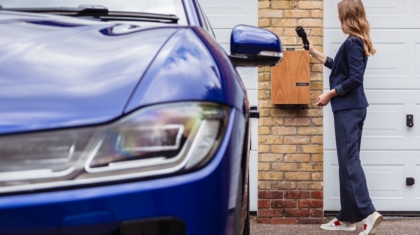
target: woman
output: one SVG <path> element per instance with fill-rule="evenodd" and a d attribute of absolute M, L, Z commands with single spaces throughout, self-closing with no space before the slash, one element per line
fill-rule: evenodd
<path fill-rule="evenodd" d="M 320 227 L 325 230 L 336 230 L 353 231 L 357 229 L 355 223 L 364 219 L 364 231 L 359 235 L 375 234 L 376 229 L 382 220 L 382 216 L 375 209 L 369 196 L 365 175 L 359 157 L 363 125 L 366 115 L 366 109 L 368 105 L 363 86 L 363 78 L 369 56 L 374 55 L 376 51 L 373 46 L 370 36 L 370 27 L 366 17 L 365 9 L 361 0 L 343 0 L 338 4 L 339 16 L 342 30 L 348 37 L 337 53 L 334 60 L 317 51 L 310 41 L 310 54 L 331 70 L 330 83 L 331 90 L 319 96 L 316 105 L 325 107 L 330 101 L 334 115 L 334 120 L 338 160 L 339 164 L 340 194 L 341 210 L 336 219 Z"/>

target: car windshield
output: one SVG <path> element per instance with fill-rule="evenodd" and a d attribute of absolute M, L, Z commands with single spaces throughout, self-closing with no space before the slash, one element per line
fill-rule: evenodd
<path fill-rule="evenodd" d="M 0 0 L 0 4 L 1 4 L 3 8 L 38 8 L 61 7 L 76 7 L 82 5 L 100 5 L 106 8 L 111 11 L 142 12 L 148 13 L 169 14 L 176 15 L 179 19 L 178 24 L 186 25 L 187 21 L 183 5 L 182 0 L 112 0 Z"/>

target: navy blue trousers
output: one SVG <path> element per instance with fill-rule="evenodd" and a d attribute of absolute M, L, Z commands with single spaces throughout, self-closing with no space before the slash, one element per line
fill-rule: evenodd
<path fill-rule="evenodd" d="M 369 196 L 365 175 L 360 160 L 360 150 L 363 126 L 367 111 L 365 107 L 360 109 L 351 109 L 338 111 L 334 113 L 334 119 L 337 151 L 339 166 L 340 194 L 341 209 L 337 217 L 338 220 L 349 222 L 359 222 L 371 214 L 376 211 Z"/>

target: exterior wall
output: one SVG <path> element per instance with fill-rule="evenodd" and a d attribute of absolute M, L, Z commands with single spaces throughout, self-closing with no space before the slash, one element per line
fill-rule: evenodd
<path fill-rule="evenodd" d="M 314 105 L 317 98 L 322 92 L 323 86 L 323 65 L 311 58 L 311 89 L 310 93 L 311 103 L 308 108 L 286 107 L 271 104 L 271 68 L 259 68 L 259 106 L 261 114 L 259 121 L 259 150 L 258 216 L 257 221 L 261 223 L 284 224 L 309 223 L 321 223 L 323 219 L 323 109 Z M 301 46 L 303 42 L 296 36 L 295 27 L 300 25 L 304 27 L 317 49 L 323 52 L 323 0 L 259 0 L 259 27 L 265 28 L 272 31 L 278 35 L 285 46 Z"/>

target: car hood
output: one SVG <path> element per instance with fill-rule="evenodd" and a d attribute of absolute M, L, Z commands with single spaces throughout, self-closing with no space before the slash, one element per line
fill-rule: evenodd
<path fill-rule="evenodd" d="M 0 64 L 0 134 L 88 125 L 108 122 L 122 116 L 124 108 L 140 79 L 161 48 L 177 29 L 176 27 L 137 27 L 121 24 L 98 22 L 67 17 L 16 13 L 2 11 L 0 15 Z"/>

